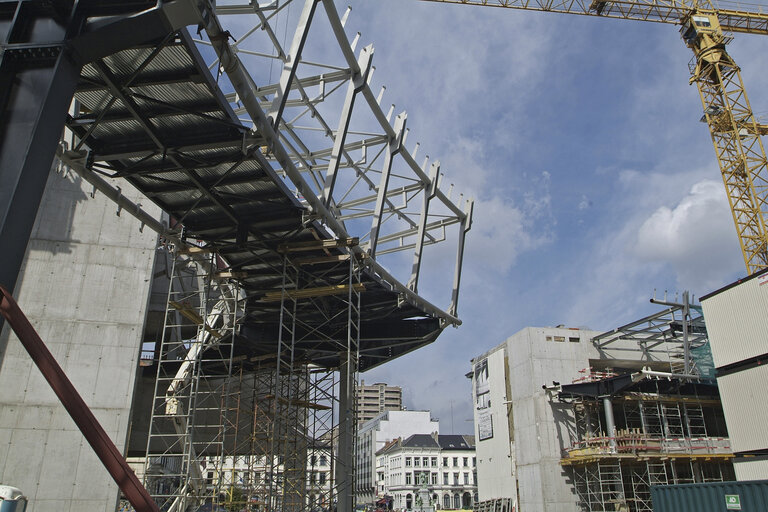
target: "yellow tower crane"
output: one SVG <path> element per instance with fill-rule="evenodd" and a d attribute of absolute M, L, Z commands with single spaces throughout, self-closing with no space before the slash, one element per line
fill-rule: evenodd
<path fill-rule="evenodd" d="M 768 35 L 768 14 L 737 9 L 719 9 L 708 0 L 696 1 L 658 0 L 496 0 L 426 0 L 428 1 L 574 14 L 675 24 L 681 26 L 680 32 L 684 43 L 694 52 L 695 66 L 691 66 L 691 82 L 697 84 L 706 121 L 708 125 L 731 209 L 747 271 L 751 274 L 768 266 L 768 163 L 761 136 L 768 133 L 768 126 L 758 123 L 752 112 L 742 80 L 739 68 L 726 51 L 726 44 L 732 39 L 726 32 L 736 32 Z"/>

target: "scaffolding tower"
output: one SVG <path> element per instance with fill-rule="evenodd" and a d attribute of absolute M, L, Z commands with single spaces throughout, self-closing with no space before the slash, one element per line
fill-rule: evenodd
<path fill-rule="evenodd" d="M 160 507 L 172 512 L 195 510 L 207 504 L 241 510 L 297 512 L 336 506 L 339 502 L 353 503 L 355 416 L 355 388 L 358 377 L 363 259 L 350 252 L 331 266 L 314 267 L 313 261 L 298 257 L 308 244 L 303 244 L 282 244 L 278 251 L 283 255 L 282 286 L 260 298 L 263 308 L 279 307 L 279 324 L 273 352 L 255 355 L 238 354 L 234 348 L 245 298 L 221 270 L 223 260 L 215 253 L 193 247 L 182 250 L 171 247 L 173 258 L 163 337 L 156 350 L 157 374 L 147 447 L 145 483 Z M 325 368 L 311 362 L 306 352 L 320 343 L 338 356 L 338 367 Z M 318 324 L 317 315 L 325 315 Z"/>
<path fill-rule="evenodd" d="M 564 453 L 561 463 L 571 475 L 581 510 L 587 512 L 617 511 L 652 512 L 650 487 L 656 485 L 733 480 L 734 476 L 731 462 L 732 455 L 717 395 L 701 396 L 697 393 L 698 385 L 673 380 L 643 379 L 612 396 L 589 396 L 569 395 L 569 386 L 564 386 L 560 399 L 571 404 L 575 428 L 571 429 L 571 445 Z"/>

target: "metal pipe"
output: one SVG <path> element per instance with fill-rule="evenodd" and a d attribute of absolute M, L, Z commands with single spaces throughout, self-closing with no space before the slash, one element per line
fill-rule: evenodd
<path fill-rule="evenodd" d="M 634 373 L 632 376 L 633 381 L 637 382 L 647 377 L 653 377 L 671 379 L 679 379 L 683 380 L 687 379 L 694 380 L 698 380 L 701 378 L 697 375 L 689 374 L 677 374 L 669 372 L 664 372 L 654 371 L 644 368 L 640 372 Z"/>
<path fill-rule="evenodd" d="M 46 346 L 8 291 L 0 284 L 0 314 L 5 318 L 36 365 L 109 473 L 128 500 L 137 512 L 159 512 L 158 507 L 140 482 L 108 435 L 104 430 Z"/>

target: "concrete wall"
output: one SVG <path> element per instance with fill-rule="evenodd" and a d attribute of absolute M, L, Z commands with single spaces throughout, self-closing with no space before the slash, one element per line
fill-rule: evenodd
<path fill-rule="evenodd" d="M 52 172 L 27 252 L 24 267 L 14 295 L 43 340 L 119 449 L 125 446 L 131 402 L 156 245 L 156 234 L 147 229 L 140 233 L 138 222 L 126 213 L 116 217 L 116 206 L 102 195 L 90 196 L 91 187 L 72 175 L 64 178 Z M 0 348 L 5 347 L 0 374 L 0 483 L 17 487 L 30 497 L 30 512 L 112 512 L 116 506 L 118 490 L 19 342 L 6 326 L 0 338 Z M 137 199 L 137 194 L 125 183 L 119 183 L 125 195 Z"/>
<path fill-rule="evenodd" d="M 519 487 L 519 510 L 550 512 L 573 512 L 577 506 L 577 497 L 560 463 L 562 448 L 570 443 L 567 433 L 558 428 L 566 423 L 561 416 L 570 414 L 569 407 L 561 407 L 551 402 L 542 386 L 552 384 L 553 379 L 566 384 L 583 375 L 579 371 L 589 366 L 589 357 L 597 357 L 597 352 L 588 340 L 598 332 L 553 328 L 526 328 L 509 338 L 506 343 L 509 365 L 514 422 L 517 475 Z M 564 338 L 564 342 L 554 341 L 555 336 Z M 547 336 L 554 338 L 548 342 Z M 577 338 L 578 342 L 568 340 Z"/>
<path fill-rule="evenodd" d="M 507 368 L 506 345 L 503 344 L 472 360 L 473 379 L 472 384 L 476 446 L 478 499 L 483 501 L 501 498 L 517 499 L 515 467 L 515 452 L 514 433 L 510 431 L 510 422 L 513 417 L 511 404 L 507 404 Z M 478 399 L 478 392 L 482 393 L 487 389 L 490 405 L 479 403 L 483 398 Z M 488 435 L 487 430 L 489 423 L 492 427 L 492 438 L 480 439 Z M 485 365 L 487 365 L 487 382 L 483 374 Z M 481 436 L 481 424 L 486 434 Z"/>

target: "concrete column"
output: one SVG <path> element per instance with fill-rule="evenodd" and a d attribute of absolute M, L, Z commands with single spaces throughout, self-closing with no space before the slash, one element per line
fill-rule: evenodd
<path fill-rule="evenodd" d="M 354 394 L 355 386 L 353 380 L 355 374 L 345 353 L 340 353 L 339 378 L 339 430 L 338 451 L 336 459 L 335 475 L 337 492 L 337 512 L 352 512 L 354 505 L 354 424 L 355 420 L 354 409 Z"/>
<path fill-rule="evenodd" d="M 609 438 L 610 453 L 616 453 L 617 449 L 616 444 L 616 430 L 613 409 L 610 396 L 605 396 L 603 400 L 606 422 L 607 435 Z"/>

